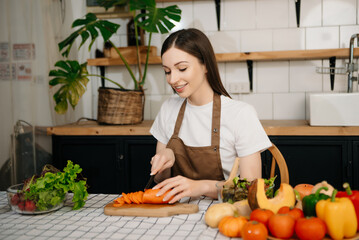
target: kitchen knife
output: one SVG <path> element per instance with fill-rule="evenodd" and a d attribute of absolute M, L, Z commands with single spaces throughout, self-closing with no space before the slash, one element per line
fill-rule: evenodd
<path fill-rule="evenodd" d="M 149 189 L 154 180 L 155 175 L 156 174 L 152 175 L 151 176 L 144 189 L 144 190 Z"/>

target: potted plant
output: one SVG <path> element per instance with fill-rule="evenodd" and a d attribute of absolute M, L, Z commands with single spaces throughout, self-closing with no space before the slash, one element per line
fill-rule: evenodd
<path fill-rule="evenodd" d="M 105 20 L 98 19 L 94 13 L 88 13 L 84 18 L 75 20 L 72 25 L 72 28 L 79 28 L 64 40 L 58 44 L 59 50 L 65 58 L 67 57 L 75 41 L 81 36 L 81 43 L 79 49 L 90 37 L 89 51 L 97 38 L 101 35 L 105 43 L 109 43 L 116 51 L 123 62 L 131 77 L 134 84 L 134 89 L 126 89 L 118 83 L 103 76 L 88 74 L 86 62 L 81 64 L 75 60 L 60 60 L 55 65 L 56 69 L 50 71 L 49 76 L 53 78 L 48 82 L 52 86 L 60 85 L 60 87 L 53 97 L 56 103 L 55 111 L 60 114 L 66 113 L 69 104 L 73 109 L 77 105 L 79 100 L 86 90 L 86 86 L 89 81 L 88 77 L 93 76 L 100 77 L 115 84 L 119 88 L 99 88 L 98 118 L 97 122 L 107 124 L 134 124 L 142 122 L 143 118 L 144 98 L 143 86 L 145 82 L 151 43 L 152 33 L 167 33 L 175 26 L 172 21 L 179 22 L 181 18 L 181 11 L 176 4 L 165 8 L 157 8 L 155 0 L 102 0 L 98 2 L 107 9 L 116 4 L 128 4 L 129 8 L 133 15 L 135 26 L 137 57 L 137 68 L 139 73 L 137 79 L 127 60 L 110 39 L 112 35 L 116 33 L 121 25 Z M 140 57 L 137 26 L 138 26 L 149 33 L 147 45 L 148 48 L 143 69 Z"/>

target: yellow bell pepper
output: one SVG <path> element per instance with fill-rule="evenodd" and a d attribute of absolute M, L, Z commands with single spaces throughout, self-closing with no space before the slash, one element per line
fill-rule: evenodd
<path fill-rule="evenodd" d="M 357 229 L 357 220 L 354 206 L 350 199 L 346 198 L 335 198 L 337 191 L 336 189 L 332 192 L 332 197 L 328 199 L 318 201 L 316 205 L 316 211 L 318 218 L 322 219 L 326 223 L 329 235 L 334 240 L 353 237 L 356 233 Z"/>

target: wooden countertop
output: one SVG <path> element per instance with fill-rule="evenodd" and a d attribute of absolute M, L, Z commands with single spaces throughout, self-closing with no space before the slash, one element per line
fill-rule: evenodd
<path fill-rule="evenodd" d="M 310 126 L 307 120 L 262 120 L 261 122 L 266 132 L 270 136 L 359 136 L 359 126 L 347 127 L 341 126 L 337 127 L 323 126 Z M 153 121 L 151 120 L 144 120 L 141 124 L 135 125 L 99 125 L 93 121 L 80 122 L 61 126 L 49 127 L 47 129 L 47 134 L 50 135 L 84 136 L 91 135 L 95 136 L 112 135 L 151 135 L 149 131 Z"/>

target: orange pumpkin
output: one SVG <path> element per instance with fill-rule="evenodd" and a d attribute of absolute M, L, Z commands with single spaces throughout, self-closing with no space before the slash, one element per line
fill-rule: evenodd
<path fill-rule="evenodd" d="M 314 186 L 310 184 L 306 184 L 302 183 L 304 184 L 299 184 L 294 187 L 294 190 L 297 190 L 299 192 L 301 200 L 302 198 L 303 200 L 303 197 L 308 195 L 312 193 L 311 192 Z"/>
<path fill-rule="evenodd" d="M 219 232 L 228 237 L 241 237 L 241 231 L 243 227 L 248 221 L 244 216 L 237 216 L 239 217 L 231 216 L 226 216 L 222 218 L 218 226 Z"/>

